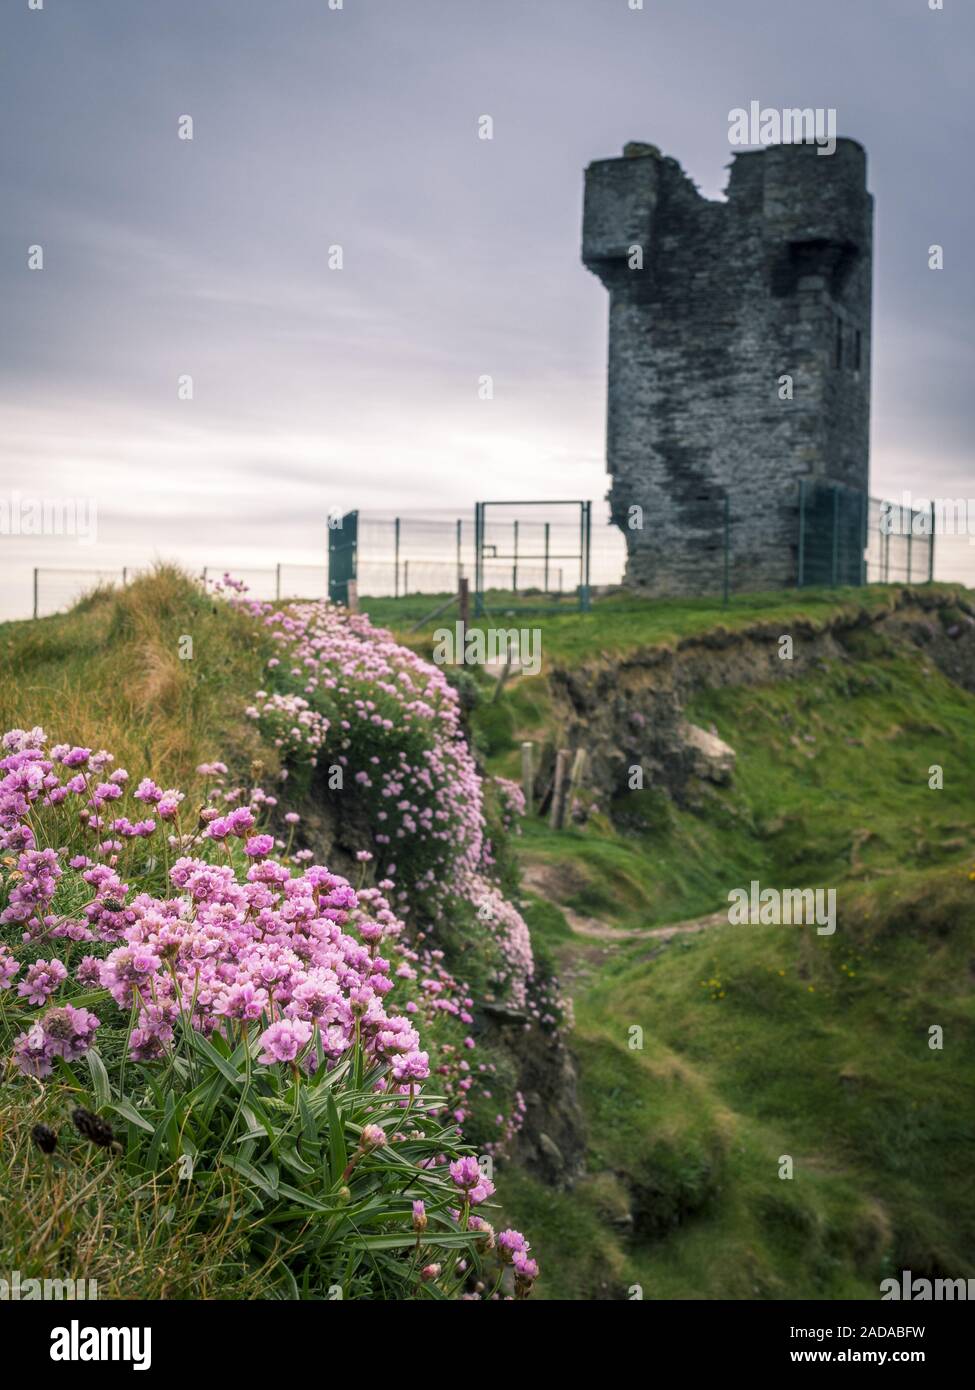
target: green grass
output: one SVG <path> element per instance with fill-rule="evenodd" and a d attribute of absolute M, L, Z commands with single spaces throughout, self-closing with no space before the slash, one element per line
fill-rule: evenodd
<path fill-rule="evenodd" d="M 522 853 L 566 866 L 568 906 L 633 929 L 708 913 L 727 903 L 728 890 L 758 877 L 764 886 L 817 886 L 889 872 L 950 864 L 970 850 L 975 819 L 975 698 L 932 667 L 923 674 L 918 653 L 899 648 L 852 665 L 835 662 L 808 671 L 802 679 L 755 687 L 730 687 L 698 693 L 688 707 L 688 717 L 705 728 L 712 724 L 739 755 L 733 786 L 707 789 L 703 814 L 680 809 L 659 789 L 625 793 L 607 815 L 596 816 L 585 828 L 553 832 L 536 818 L 526 825 L 521 842 Z M 551 737 L 550 711 L 531 723 L 543 701 L 531 689 L 544 681 L 529 681 L 501 706 L 508 711 L 507 735 L 490 705 L 492 770 L 516 776 L 519 739 Z M 929 768 L 943 768 L 943 789 L 929 787 Z"/>
<path fill-rule="evenodd" d="M 572 1193 L 554 1192 L 525 1173 L 505 1189 L 510 1218 L 533 1232 L 548 1272 L 546 1297 L 625 1299 L 636 1285 L 650 1298 L 878 1298 L 880 1280 L 901 1268 L 955 1278 L 975 1275 L 975 1000 L 975 884 L 968 879 L 975 837 L 975 698 L 939 673 L 914 647 L 858 633 L 848 642 L 855 660 L 812 667 L 799 681 L 698 691 L 687 710 L 691 720 L 717 729 L 739 755 L 732 786 L 709 789 L 698 811 L 682 810 L 659 791 L 632 792 L 584 826 L 555 833 L 536 818 L 527 823 L 518 848 L 523 861 L 549 863 L 559 903 L 635 933 L 624 943 L 596 943 L 550 935 L 551 949 L 575 978 L 575 1051 L 588 1133 L 588 1174 Z M 648 927 L 726 909 L 728 890 L 755 877 L 766 887 L 835 886 L 839 927 L 831 938 L 806 928 L 721 926 L 664 942 L 640 938 Z M 511 773 L 518 737 L 550 737 L 551 714 L 534 698 L 542 715 L 531 729 L 532 704 L 511 711 L 511 735 L 492 742 L 492 765 Z M 945 1029 L 943 1051 L 927 1046 L 932 1025 Z M 929 767 L 944 770 L 944 789 L 929 787 Z M 794 1178 L 779 1178 L 780 1158 L 793 1159 Z M 633 1027 L 643 1029 L 642 1049 L 630 1047 Z"/>
<path fill-rule="evenodd" d="M 275 772 L 274 755 L 261 745 L 254 726 L 242 713 L 260 684 L 266 661 L 274 649 L 253 620 L 212 599 L 175 567 L 161 566 L 123 588 L 99 588 L 68 613 L 40 620 L 0 623 L 0 728 L 43 726 L 52 738 L 114 752 L 117 766 L 129 766 L 193 794 L 198 763 L 219 758 L 241 771 L 248 770 L 252 756 L 265 759 L 266 772 Z"/>
<path fill-rule="evenodd" d="M 975 931 L 975 888 L 961 870 L 906 875 L 850 890 L 842 935 L 819 937 L 804 928 L 725 926 L 648 951 L 640 942 L 618 949 L 576 1003 L 575 1049 L 589 1133 L 588 1176 L 572 1194 L 553 1193 L 526 1175 L 505 1189 L 509 1216 L 533 1231 L 550 1276 L 544 1286 L 547 1297 L 622 1297 L 637 1283 L 648 1297 L 877 1298 L 880 1279 L 903 1268 L 958 1277 L 975 1276 L 975 1137 L 975 1008 L 970 983 Z M 928 1047 L 931 1025 L 944 1028 L 944 1050 Z M 783 1155 L 793 1159 L 793 1178 L 778 1176 Z M 598 1238 L 577 1249 L 578 1231 L 598 1231 Z M 633 1048 L 633 1028 L 643 1029 L 642 1047 Z"/>
<path fill-rule="evenodd" d="M 512 595 L 488 594 L 489 618 L 471 622 L 471 627 L 510 627 L 516 623 L 541 629 L 543 662 L 547 668 L 553 664 L 582 664 L 655 645 L 673 646 L 683 640 L 711 631 L 740 631 L 757 623 L 779 626 L 788 632 L 790 622 L 801 620 L 820 627 L 839 615 L 872 612 L 891 607 L 905 586 L 872 585 L 865 588 L 809 589 L 735 595 L 727 606 L 718 598 L 671 600 L 646 599 L 619 593 L 595 600 L 590 612 L 582 613 L 565 599 L 559 607 L 523 608 Z M 437 619 L 420 622 L 449 597 L 445 595 L 363 599 L 360 605 L 375 623 L 390 627 L 400 639 L 424 651 L 431 650 L 434 629 L 451 626 L 459 618 L 456 605 Z M 922 585 L 920 592 L 945 597 L 964 592 L 958 585 Z M 422 623 L 415 635 L 407 631 L 416 623 Z"/>
<path fill-rule="evenodd" d="M 813 667 L 798 681 L 697 692 L 688 717 L 717 729 L 739 755 L 733 785 L 708 790 L 698 811 L 682 810 L 657 791 L 633 793 L 580 827 L 555 834 L 532 818 L 515 844 L 522 861 L 548 861 L 563 884 L 557 901 L 530 898 L 527 913 L 537 952 L 573 973 L 577 1024 L 573 1039 L 588 1130 L 587 1173 L 570 1193 L 506 1166 L 500 1184 L 508 1220 L 529 1232 L 544 1269 L 540 1295 L 551 1298 L 702 1297 L 877 1297 L 879 1280 L 902 1268 L 957 1277 L 975 1276 L 975 1193 L 973 1189 L 975 885 L 967 879 L 975 825 L 975 699 L 933 668 L 925 675 L 919 651 L 857 632 L 848 642 L 854 661 Z M 251 625 L 195 593 L 166 569 L 155 580 L 97 594 L 64 617 L 0 626 L 0 725 L 43 725 L 57 738 L 113 748 L 120 762 L 190 790 L 196 762 L 219 757 L 243 770 L 264 752 L 241 712 L 260 680 L 266 654 Z M 202 1261 L 210 1296 L 254 1296 L 245 1243 L 234 1230 L 206 1252 L 195 1244 L 192 1212 L 173 1208 L 166 1190 L 134 1196 L 105 1175 L 90 1189 L 58 1195 L 66 1227 L 49 1226 L 41 1187 L 26 1204 L 35 1226 L 15 1232 L 19 1250 L 43 1252 L 53 1238 L 67 1261 L 102 1250 L 102 1296 L 181 1296 Z M 874 588 L 667 604 L 612 596 L 588 613 L 539 617 L 546 665 L 604 662 L 634 649 L 764 622 L 776 626 L 890 606 L 899 590 Z M 664 943 L 640 937 L 645 928 L 714 911 L 754 876 L 765 886 L 836 886 L 840 925 L 832 938 L 801 928 L 724 926 Z M 492 771 L 517 777 L 521 739 L 553 743 L 560 731 L 546 676 L 519 679 L 492 705 L 492 681 L 479 672 L 473 734 Z M 415 597 L 362 603 L 373 618 L 402 634 L 436 602 Z M 582 942 L 568 927 L 559 903 L 635 933 L 624 944 Z M 0 1135 L 5 1160 L 26 1135 L 21 1123 Z M 421 651 L 450 613 L 408 639 Z M 931 764 L 944 768 L 944 790 L 927 786 Z M 927 1047 L 932 1024 L 944 1028 L 943 1051 Z M 183 634 L 194 636 L 193 660 L 178 657 Z M 0 1221 L 0 1261 L 15 1239 Z M 794 1160 L 794 1178 L 778 1177 L 781 1156 Z"/>

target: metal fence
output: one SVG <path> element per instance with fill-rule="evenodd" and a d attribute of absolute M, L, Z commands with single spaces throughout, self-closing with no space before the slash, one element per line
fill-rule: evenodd
<path fill-rule="evenodd" d="M 878 582 L 929 582 L 934 578 L 935 521 L 934 508 L 922 511 L 906 507 L 839 485 L 815 480 L 799 480 L 798 586 L 839 586 Z"/>
<path fill-rule="evenodd" d="M 329 531 L 331 570 L 340 588 L 355 577 L 359 598 L 399 598 L 407 594 L 453 594 L 464 577 L 476 592 L 498 591 L 556 599 L 575 593 L 582 584 L 605 585 L 620 584 L 626 564 L 626 544 L 620 532 L 607 524 L 593 530 L 588 567 L 580 549 L 580 519 L 566 508 L 580 504 L 553 502 L 532 514 L 524 513 L 524 503 L 492 503 L 489 514 L 464 517 L 417 513 L 386 514 L 370 512 L 345 513 L 338 531 L 348 529 L 355 542 Z M 349 554 L 355 552 L 355 573 L 349 574 Z"/>
<path fill-rule="evenodd" d="M 357 513 L 356 565 L 359 597 L 401 596 L 407 593 L 445 593 L 456 591 L 463 576 L 481 588 L 517 593 L 528 591 L 555 596 L 571 593 L 585 580 L 579 550 L 579 522 L 566 503 L 551 503 L 549 512 L 527 517 L 521 504 L 492 504 L 492 512 L 479 524 L 475 518 L 403 512 L 396 515 L 363 510 Z M 589 581 L 593 586 L 621 583 L 625 566 L 626 546 L 621 532 L 607 524 L 593 529 Z"/>
<path fill-rule="evenodd" d="M 797 583 L 800 587 L 877 583 L 921 583 L 934 578 L 936 547 L 947 578 L 956 573 L 961 582 L 975 583 L 975 550 L 968 535 L 934 533 L 934 506 L 929 514 L 817 480 L 800 480 L 797 501 Z M 473 582 L 478 569 L 474 519 L 421 514 L 383 514 L 364 512 L 357 516 L 355 569 L 359 598 L 455 594 L 463 577 Z M 481 590 L 557 598 L 577 593 L 585 576 L 579 573 L 579 523 L 543 513 L 536 519 L 513 506 L 508 516 L 502 508 L 482 519 Z M 281 563 L 266 566 L 208 565 L 200 572 L 204 580 L 218 580 L 226 571 L 244 582 L 253 596 L 265 600 L 325 597 L 329 591 L 328 566 Z M 705 506 L 698 526 L 702 567 L 712 579 L 714 596 L 733 597 L 737 555 L 734 504 L 725 498 Z M 33 617 L 44 616 L 64 610 L 101 583 L 126 583 L 140 568 L 37 568 L 33 572 Z M 590 584 L 595 588 L 622 582 L 627 550 L 622 533 L 610 525 L 596 525 L 592 532 Z"/>
<path fill-rule="evenodd" d="M 234 565 L 205 567 L 199 574 L 204 582 L 218 581 L 226 572 L 245 583 L 251 596 L 267 601 L 292 598 L 322 598 L 326 594 L 327 571 L 325 566 L 310 566 L 281 563 L 273 566 L 255 567 Z M 33 618 L 48 616 L 69 608 L 86 594 L 101 585 L 123 585 L 145 571 L 139 567 L 84 569 L 63 567 L 35 567 L 33 571 Z"/>

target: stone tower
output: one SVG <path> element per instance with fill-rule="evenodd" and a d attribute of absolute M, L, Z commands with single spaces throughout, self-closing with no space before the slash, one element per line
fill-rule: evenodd
<path fill-rule="evenodd" d="M 797 583 L 800 478 L 843 484 L 859 509 L 868 490 L 873 199 L 866 189 L 866 154 L 857 142 L 840 138 L 832 155 L 822 155 L 815 144 L 782 144 L 735 155 L 725 202 L 704 199 L 675 160 L 644 144 L 626 145 L 623 157 L 596 161 L 586 171 L 582 261 L 600 278 L 610 294 L 607 455 L 612 518 L 627 536 L 627 584 L 661 596 L 719 593 L 725 564 L 726 497 L 732 590 L 780 588 Z M 860 582 L 855 542 L 845 582 Z"/>

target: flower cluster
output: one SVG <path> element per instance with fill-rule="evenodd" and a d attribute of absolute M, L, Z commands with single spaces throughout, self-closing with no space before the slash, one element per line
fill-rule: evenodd
<path fill-rule="evenodd" d="M 348 613 L 326 602 L 295 604 L 281 610 L 257 601 L 235 601 L 263 623 L 281 652 L 268 663 L 271 692 L 260 690 L 248 712 L 287 757 L 319 767 L 328 758 L 328 786 L 365 804 L 380 872 L 398 881 L 397 910 L 403 918 L 418 915 L 435 924 L 462 904 L 498 935 L 492 943 L 502 957 L 495 979 L 521 1007 L 533 966 L 529 933 L 517 910 L 484 878 L 492 857 L 485 835 L 484 789 L 463 730 L 459 697 L 442 670 L 396 642 L 388 631 L 372 627 L 367 617 Z M 525 813 L 524 796 L 516 783 L 497 778 L 506 824 Z M 479 911 L 489 897 L 489 914 Z"/>
<path fill-rule="evenodd" d="M 467 890 L 472 902 L 477 903 L 477 918 L 492 931 L 501 953 L 502 963 L 497 973 L 498 988 L 506 989 L 513 1005 L 522 1010 L 527 1004 L 528 983 L 532 976 L 534 965 L 530 936 L 527 925 L 519 912 L 504 896 L 499 888 L 481 875 L 471 875 L 467 883 Z"/>
<path fill-rule="evenodd" d="M 14 1041 L 13 1056 L 21 1071 L 39 1078 L 50 1075 L 55 1057 L 59 1056 L 71 1061 L 83 1056 L 93 1044 L 95 1030 L 99 1025 L 99 1019 L 86 1009 L 73 1007 L 69 1004 L 51 1008 Z"/>
<path fill-rule="evenodd" d="M 46 752 L 43 730 L 8 732 L 0 747 L 0 833 L 6 853 L 0 862 L 0 923 L 9 930 L 0 951 L 0 989 L 11 991 L 23 1029 L 13 1038 L 12 1057 L 19 1070 L 38 1079 L 52 1075 L 58 1058 L 70 1064 L 92 1048 L 101 1020 L 70 991 L 103 988 L 122 1014 L 131 1015 L 126 1047 L 132 1062 L 151 1065 L 173 1052 L 188 1029 L 236 1043 L 255 1030 L 257 1064 L 309 1076 L 358 1052 L 385 1102 L 396 1095 L 404 1109 L 422 1102 L 427 1114 L 460 1127 L 467 1118 L 472 1090 L 491 1084 L 488 1063 L 471 1069 L 473 998 L 443 963 L 443 952 L 405 941 L 404 924 L 385 896 L 393 882 L 356 891 L 347 880 L 318 865 L 296 865 L 271 853 L 282 845 L 260 829 L 259 816 L 276 802 L 258 789 L 223 788 L 224 764 L 203 764 L 199 775 L 216 781 L 191 833 L 179 826 L 183 794 L 145 779 L 133 786 L 123 768 L 107 775 L 112 756 L 59 744 Z M 452 1165 L 449 1176 L 463 1194 L 464 1221 L 494 1190 L 473 1159 Z M 127 836 L 119 827 L 126 797 L 154 810 L 141 835 Z M 136 847 L 155 837 L 178 852 L 175 863 L 149 881 L 147 868 L 156 858 Z M 361 1156 L 387 1141 L 381 1126 L 367 1126 L 362 1131 Z M 457 1039 L 431 1047 L 425 1037 L 444 1019 Z M 409 996 L 398 1013 L 387 1002 L 398 981 Z M 419 1101 L 430 1076 L 445 1102 Z M 39 943 L 63 939 L 62 958 Z M 518 1120 L 497 1122 L 512 1133 Z M 524 1296 L 531 1283 L 517 1285 L 516 1296 Z M 471 1215 L 467 1230 L 482 1229 Z"/>
<path fill-rule="evenodd" d="M 502 828 L 507 832 L 521 833 L 518 821 L 526 817 L 527 807 L 524 792 L 520 784 L 513 780 L 495 775 L 492 780 L 497 794 L 501 815 Z"/>
<path fill-rule="evenodd" d="M 354 892 L 345 880 L 312 866 L 296 878 L 287 861 L 270 857 L 282 844 L 261 831 L 257 816 L 277 803 L 259 789 L 224 788 L 225 764 L 202 764 L 197 772 L 213 784 L 193 835 L 179 834 L 178 808 L 186 799 L 178 789 L 163 790 L 146 777 L 135 784 L 121 768 L 115 782 L 132 800 L 158 808 L 164 800 L 177 809 L 170 825 L 161 816 L 145 839 L 164 837 L 171 848 L 195 851 L 179 857 L 156 892 L 133 892 L 128 879 L 145 877 L 136 863 L 120 875 L 121 841 L 101 838 L 104 827 L 93 825 L 92 784 L 77 772 L 91 763 L 92 751 L 59 745 L 44 754 L 42 731 L 8 733 L 0 766 L 0 835 L 21 847 L 14 872 L 6 874 L 7 904 L 0 921 L 19 930 L 26 948 L 56 938 L 86 950 L 71 970 L 52 952 L 28 961 L 0 948 L 0 986 L 32 1009 L 54 1004 L 45 1017 L 29 1022 L 16 1041 L 15 1057 L 22 1070 L 49 1076 L 54 1056 L 75 1059 L 92 1043 L 99 1020 L 85 1009 L 67 1014 L 54 998 L 63 985 L 106 989 L 121 1011 L 136 1011 L 127 1046 L 133 1059 L 152 1062 L 171 1049 L 181 1012 L 204 1033 L 229 1025 L 264 1027 L 261 1059 L 265 1064 L 330 1062 L 349 1046 L 357 1027 L 368 1048 L 389 1067 L 383 1086 L 409 1095 L 433 1072 L 443 1103 L 431 1109 L 462 1132 L 477 1101 L 483 1120 L 475 1128 L 490 1133 L 495 1063 L 476 1060 L 471 990 L 446 967 L 443 950 L 406 940 L 404 924 L 386 899 L 393 881 Z M 87 853 L 33 849 L 34 836 L 46 817 L 58 817 L 55 839 L 80 839 Z M 91 896 L 69 914 L 53 912 L 55 892 L 65 873 Z M 487 1152 L 500 1153 L 521 1122 L 519 1110 L 498 1116 Z M 397 980 L 411 996 L 391 1023 L 381 1002 Z M 290 812 L 283 818 L 292 830 L 299 817 Z"/>

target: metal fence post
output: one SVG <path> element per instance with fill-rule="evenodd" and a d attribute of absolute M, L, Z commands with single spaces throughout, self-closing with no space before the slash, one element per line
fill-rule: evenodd
<path fill-rule="evenodd" d="M 463 569 L 462 554 L 462 521 L 459 517 L 456 522 L 456 553 L 457 577 L 458 589 L 460 586 Z"/>
<path fill-rule="evenodd" d="M 279 561 L 276 565 L 276 601 L 279 601 L 281 597 L 281 564 Z"/>
<path fill-rule="evenodd" d="M 513 557 L 512 580 L 512 589 L 514 594 L 517 595 L 518 587 L 518 555 L 519 523 L 516 518 L 513 523 Z"/>
<path fill-rule="evenodd" d="M 910 584 L 912 576 L 912 552 L 913 530 L 913 522 L 914 512 L 912 507 L 908 507 L 908 514 L 907 556 L 907 583 Z"/>
<path fill-rule="evenodd" d="M 544 592 L 547 594 L 549 590 L 549 564 L 550 542 L 550 523 L 546 522 L 544 525 Z"/>
<path fill-rule="evenodd" d="M 726 606 L 729 602 L 730 580 L 730 499 L 726 493 L 724 500 L 724 552 L 723 575 L 723 602 Z"/>
<path fill-rule="evenodd" d="M 400 542 L 400 517 L 394 518 L 394 597 L 399 597 L 399 564 Z"/>
<path fill-rule="evenodd" d="M 475 617 L 481 616 L 483 612 L 483 544 L 484 522 L 483 503 L 475 502 Z"/>
<path fill-rule="evenodd" d="M 580 606 L 582 611 L 589 612 L 591 607 L 590 587 L 591 529 L 591 502 L 587 501 L 582 504 L 582 561 L 583 573 L 580 594 Z"/>
<path fill-rule="evenodd" d="M 933 582 L 934 578 L 935 527 L 936 520 L 935 507 L 933 499 L 931 505 L 931 525 L 929 543 L 928 583 Z"/>
<path fill-rule="evenodd" d="M 33 572 L 33 618 L 38 619 L 38 579 L 39 571 L 37 567 L 34 567 Z"/>

